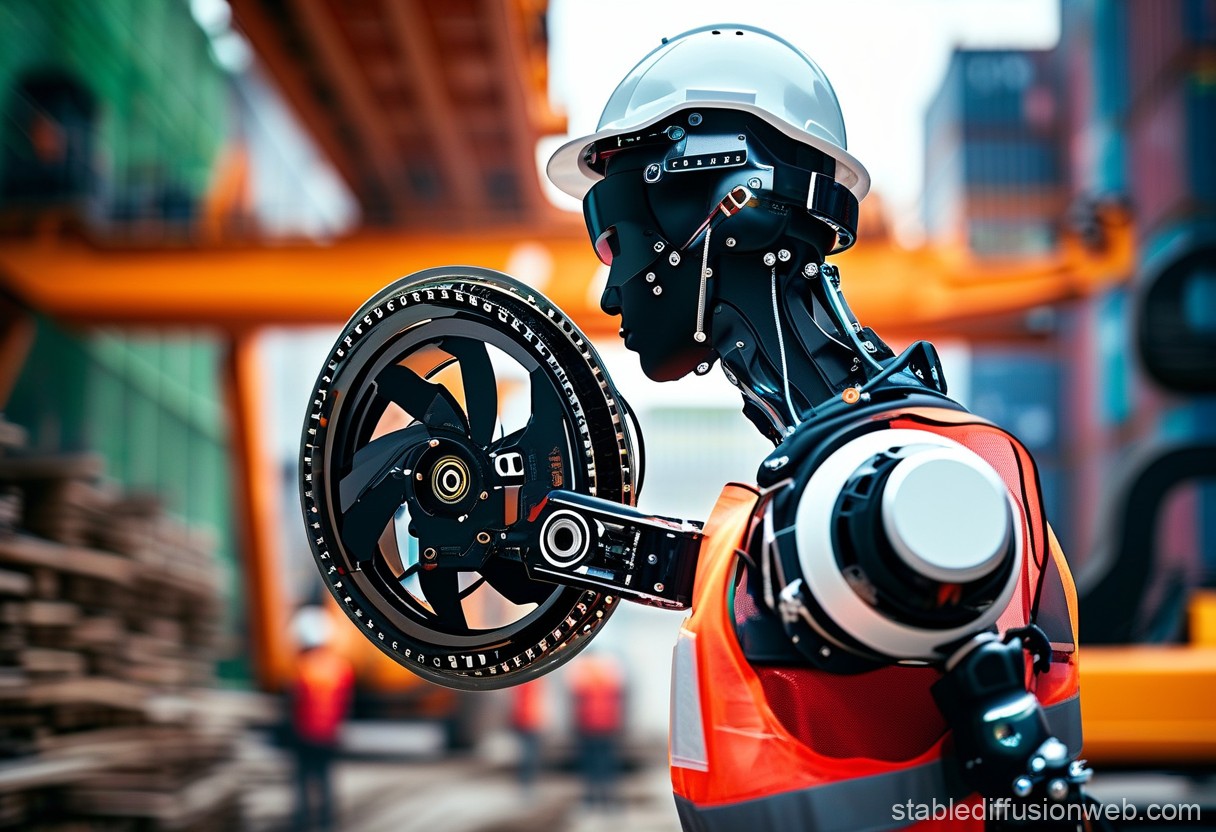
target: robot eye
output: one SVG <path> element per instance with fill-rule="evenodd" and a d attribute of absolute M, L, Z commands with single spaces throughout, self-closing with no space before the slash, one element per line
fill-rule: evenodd
<path fill-rule="evenodd" d="M 606 265 L 611 266 L 615 255 L 619 253 L 619 245 L 615 227 L 610 227 L 597 237 L 595 244 L 595 248 L 598 258 Z"/>

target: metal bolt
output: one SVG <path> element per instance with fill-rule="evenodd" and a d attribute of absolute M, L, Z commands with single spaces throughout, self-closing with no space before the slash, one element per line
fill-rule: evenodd
<path fill-rule="evenodd" d="M 647 562 L 652 565 L 657 564 L 658 560 L 657 555 L 653 553 L 647 556 Z"/>
<path fill-rule="evenodd" d="M 669 263 L 673 266 L 678 266 L 681 260 L 679 253 L 673 250 L 669 255 Z"/>
<path fill-rule="evenodd" d="M 480 544 L 485 545 L 489 543 L 491 539 L 491 535 L 487 531 L 482 531 L 477 533 L 475 537 L 476 541 Z"/>
<path fill-rule="evenodd" d="M 759 189 L 762 185 L 762 181 L 757 177 L 753 177 L 748 180 L 748 186 L 753 189 Z"/>
<path fill-rule="evenodd" d="M 706 334 L 702 331 L 695 332 L 693 337 L 696 342 L 701 343 L 705 342 L 706 338 Z"/>
<path fill-rule="evenodd" d="M 488 492 L 484 491 L 482 491 L 479 495 L 479 499 L 484 501 L 484 500 L 488 499 Z"/>
<path fill-rule="evenodd" d="M 763 261 L 766 266 L 771 266 L 775 265 L 776 261 L 776 257 L 773 253 L 769 252 L 764 255 Z"/>
<path fill-rule="evenodd" d="M 426 560 L 433 560 L 436 558 L 437 554 L 436 550 L 433 548 L 426 548 L 423 552 L 423 558 Z"/>
<path fill-rule="evenodd" d="M 1032 772 L 1038 773 L 1044 771 L 1047 765 L 1046 760 L 1041 756 L 1035 755 L 1037 756 L 1032 757 L 1029 763 L 1029 766 Z"/>
<path fill-rule="evenodd" d="M 713 270 L 711 267 L 707 267 L 703 270 L 704 272 L 704 277 L 708 278 L 713 276 Z"/>
<path fill-rule="evenodd" d="M 644 181 L 651 183 L 658 181 L 661 175 L 661 167 L 657 164 L 651 164 L 644 170 Z"/>
<path fill-rule="evenodd" d="M 825 645 L 820 648 L 819 653 L 821 657 L 826 658 L 830 657 L 831 653 L 831 649 Z"/>
<path fill-rule="evenodd" d="M 814 263 L 808 263 L 803 270 L 804 275 L 809 278 L 817 275 L 819 270 L 818 265 Z"/>
<path fill-rule="evenodd" d="M 700 113 L 694 112 L 689 115 L 688 120 L 689 125 L 694 126 L 699 126 L 702 122 L 702 117 Z"/>
<path fill-rule="evenodd" d="M 700 362 L 695 369 L 696 374 L 700 375 L 704 375 L 709 371 L 710 367 L 709 362 Z"/>
<path fill-rule="evenodd" d="M 428 444 L 430 445 L 428 446 L 433 448 L 438 446 L 439 442 L 437 439 L 431 439 Z"/>
<path fill-rule="evenodd" d="M 661 241 L 656 241 L 653 245 L 653 249 L 656 253 L 664 250 L 666 246 L 665 242 L 660 240 Z"/>
<path fill-rule="evenodd" d="M 661 593 L 664 589 L 664 584 L 660 582 L 654 584 L 654 591 Z"/>
<path fill-rule="evenodd" d="M 658 285 L 655 285 L 652 290 L 654 295 L 658 296 L 662 294 L 662 287 Z"/>
<path fill-rule="evenodd" d="M 1068 749 L 1061 741 L 1053 737 L 1044 742 L 1038 751 L 1046 760 L 1046 761 L 1054 766 L 1062 765 L 1068 758 Z"/>
<path fill-rule="evenodd" d="M 423 474 L 419 471 L 415 476 L 417 481 L 422 481 L 424 478 Z"/>
<path fill-rule="evenodd" d="M 648 272 L 645 276 L 645 280 L 649 283 L 653 283 L 656 279 L 656 274 L 653 272 Z"/>
<path fill-rule="evenodd" d="M 1033 789 L 1033 783 L 1028 777 L 1022 776 L 1015 779 L 1012 785 L 1012 791 L 1015 796 L 1022 797 L 1027 797 Z"/>
<path fill-rule="evenodd" d="M 684 137 L 686 132 L 683 127 L 677 125 L 673 125 L 668 128 L 666 132 L 669 138 L 673 141 L 679 141 Z"/>
<path fill-rule="evenodd" d="M 1054 801 L 1062 801 L 1066 799 L 1070 791 L 1068 783 L 1064 779 L 1057 778 L 1049 782 L 1047 789 L 1048 794 Z"/>
<path fill-rule="evenodd" d="M 745 342 L 741 341 L 736 341 L 735 345 L 737 349 L 743 349 L 745 346 Z"/>
<path fill-rule="evenodd" d="M 789 457 L 784 455 L 767 461 L 763 465 L 770 470 L 778 470 L 786 465 L 789 461 Z"/>
<path fill-rule="evenodd" d="M 789 261 L 791 257 L 791 253 L 786 249 L 781 249 L 777 252 L 777 256 L 780 261 L 785 262 Z"/>
<path fill-rule="evenodd" d="M 725 241 L 725 245 L 729 248 L 734 248 L 737 244 L 737 240 L 733 237 L 727 237 Z"/>

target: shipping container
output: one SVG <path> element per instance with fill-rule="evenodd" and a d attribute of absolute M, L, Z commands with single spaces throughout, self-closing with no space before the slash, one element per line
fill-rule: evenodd
<path fill-rule="evenodd" d="M 959 50 L 953 53 L 941 86 L 926 112 L 926 138 L 931 143 L 941 140 L 941 131 L 962 127 L 968 130 L 996 129 L 1000 131 L 1011 129 L 1053 132 L 1058 120 L 1058 98 L 1054 55 L 1051 51 L 1013 50 Z"/>
<path fill-rule="evenodd" d="M 1172 89 L 1165 91 L 1146 106 L 1130 126 L 1127 135 L 1130 173 L 1129 180 L 1138 232 L 1143 237 L 1152 234 L 1184 201 L 1189 190 L 1187 179 L 1186 101 L 1185 88 L 1176 84 Z"/>
<path fill-rule="evenodd" d="M 1188 179 L 1198 208 L 1209 212 L 1216 207 L 1216 72 L 1194 74 L 1188 81 L 1186 97 L 1189 174 Z"/>
<path fill-rule="evenodd" d="M 1013 191 L 1025 188 L 1037 189 L 1043 186 L 1062 183 L 1057 142 L 1012 135 L 1004 138 L 970 139 L 964 142 L 963 164 L 964 168 L 963 181 L 966 188 L 1003 189 Z"/>
<path fill-rule="evenodd" d="M 1094 82 L 1093 59 L 1094 49 L 1093 0 L 1064 0 L 1061 4 L 1061 39 L 1056 52 L 1053 70 L 1061 81 L 1059 131 L 1069 139 L 1060 143 L 1063 170 L 1069 190 L 1074 195 L 1092 192 L 1096 173 L 1096 132 L 1094 118 Z"/>
<path fill-rule="evenodd" d="M 1058 85 L 1060 58 L 1050 51 L 955 50 L 942 83 L 926 114 L 924 213 L 927 234 L 939 243 L 962 241 L 978 253 L 987 255 L 1042 254 L 1055 245 L 1055 225 L 1062 212 L 1064 179 L 1060 133 L 1061 112 Z"/>
<path fill-rule="evenodd" d="M 1129 94 L 1133 110 L 1157 95 L 1158 88 L 1173 86 L 1174 77 L 1188 73 L 1196 67 L 1200 54 L 1216 47 L 1216 0 L 1133 0 L 1127 4 L 1129 30 L 1136 35 L 1127 40 Z"/>
<path fill-rule="evenodd" d="M 1216 204 L 1216 79 L 1208 74 L 1196 73 L 1176 78 L 1130 120 L 1127 132 L 1131 189 L 1136 198 L 1134 206 L 1139 233 L 1143 239 L 1166 226 L 1196 213 L 1210 212 Z"/>

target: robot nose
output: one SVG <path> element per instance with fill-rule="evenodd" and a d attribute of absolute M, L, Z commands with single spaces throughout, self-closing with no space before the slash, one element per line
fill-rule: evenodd
<path fill-rule="evenodd" d="M 615 286 L 609 285 L 605 289 L 601 297 L 600 304 L 603 311 L 609 315 L 617 315 L 621 314 L 621 295 L 620 288 Z"/>

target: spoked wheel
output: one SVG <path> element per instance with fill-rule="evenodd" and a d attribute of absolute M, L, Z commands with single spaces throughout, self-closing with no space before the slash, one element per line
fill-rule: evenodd
<path fill-rule="evenodd" d="M 347 324 L 319 377 L 304 432 L 301 463 L 303 511 L 320 572 L 342 608 L 370 640 L 403 665 L 432 680 L 460 689 L 490 689 L 526 681 L 569 659 L 589 641 L 617 605 L 614 596 L 531 579 L 522 561 L 523 526 L 551 489 L 562 488 L 633 504 L 637 486 L 632 429 L 626 410 L 590 344 L 560 311 L 535 291 L 495 271 L 458 267 L 426 271 L 393 284 L 367 303 Z"/>

